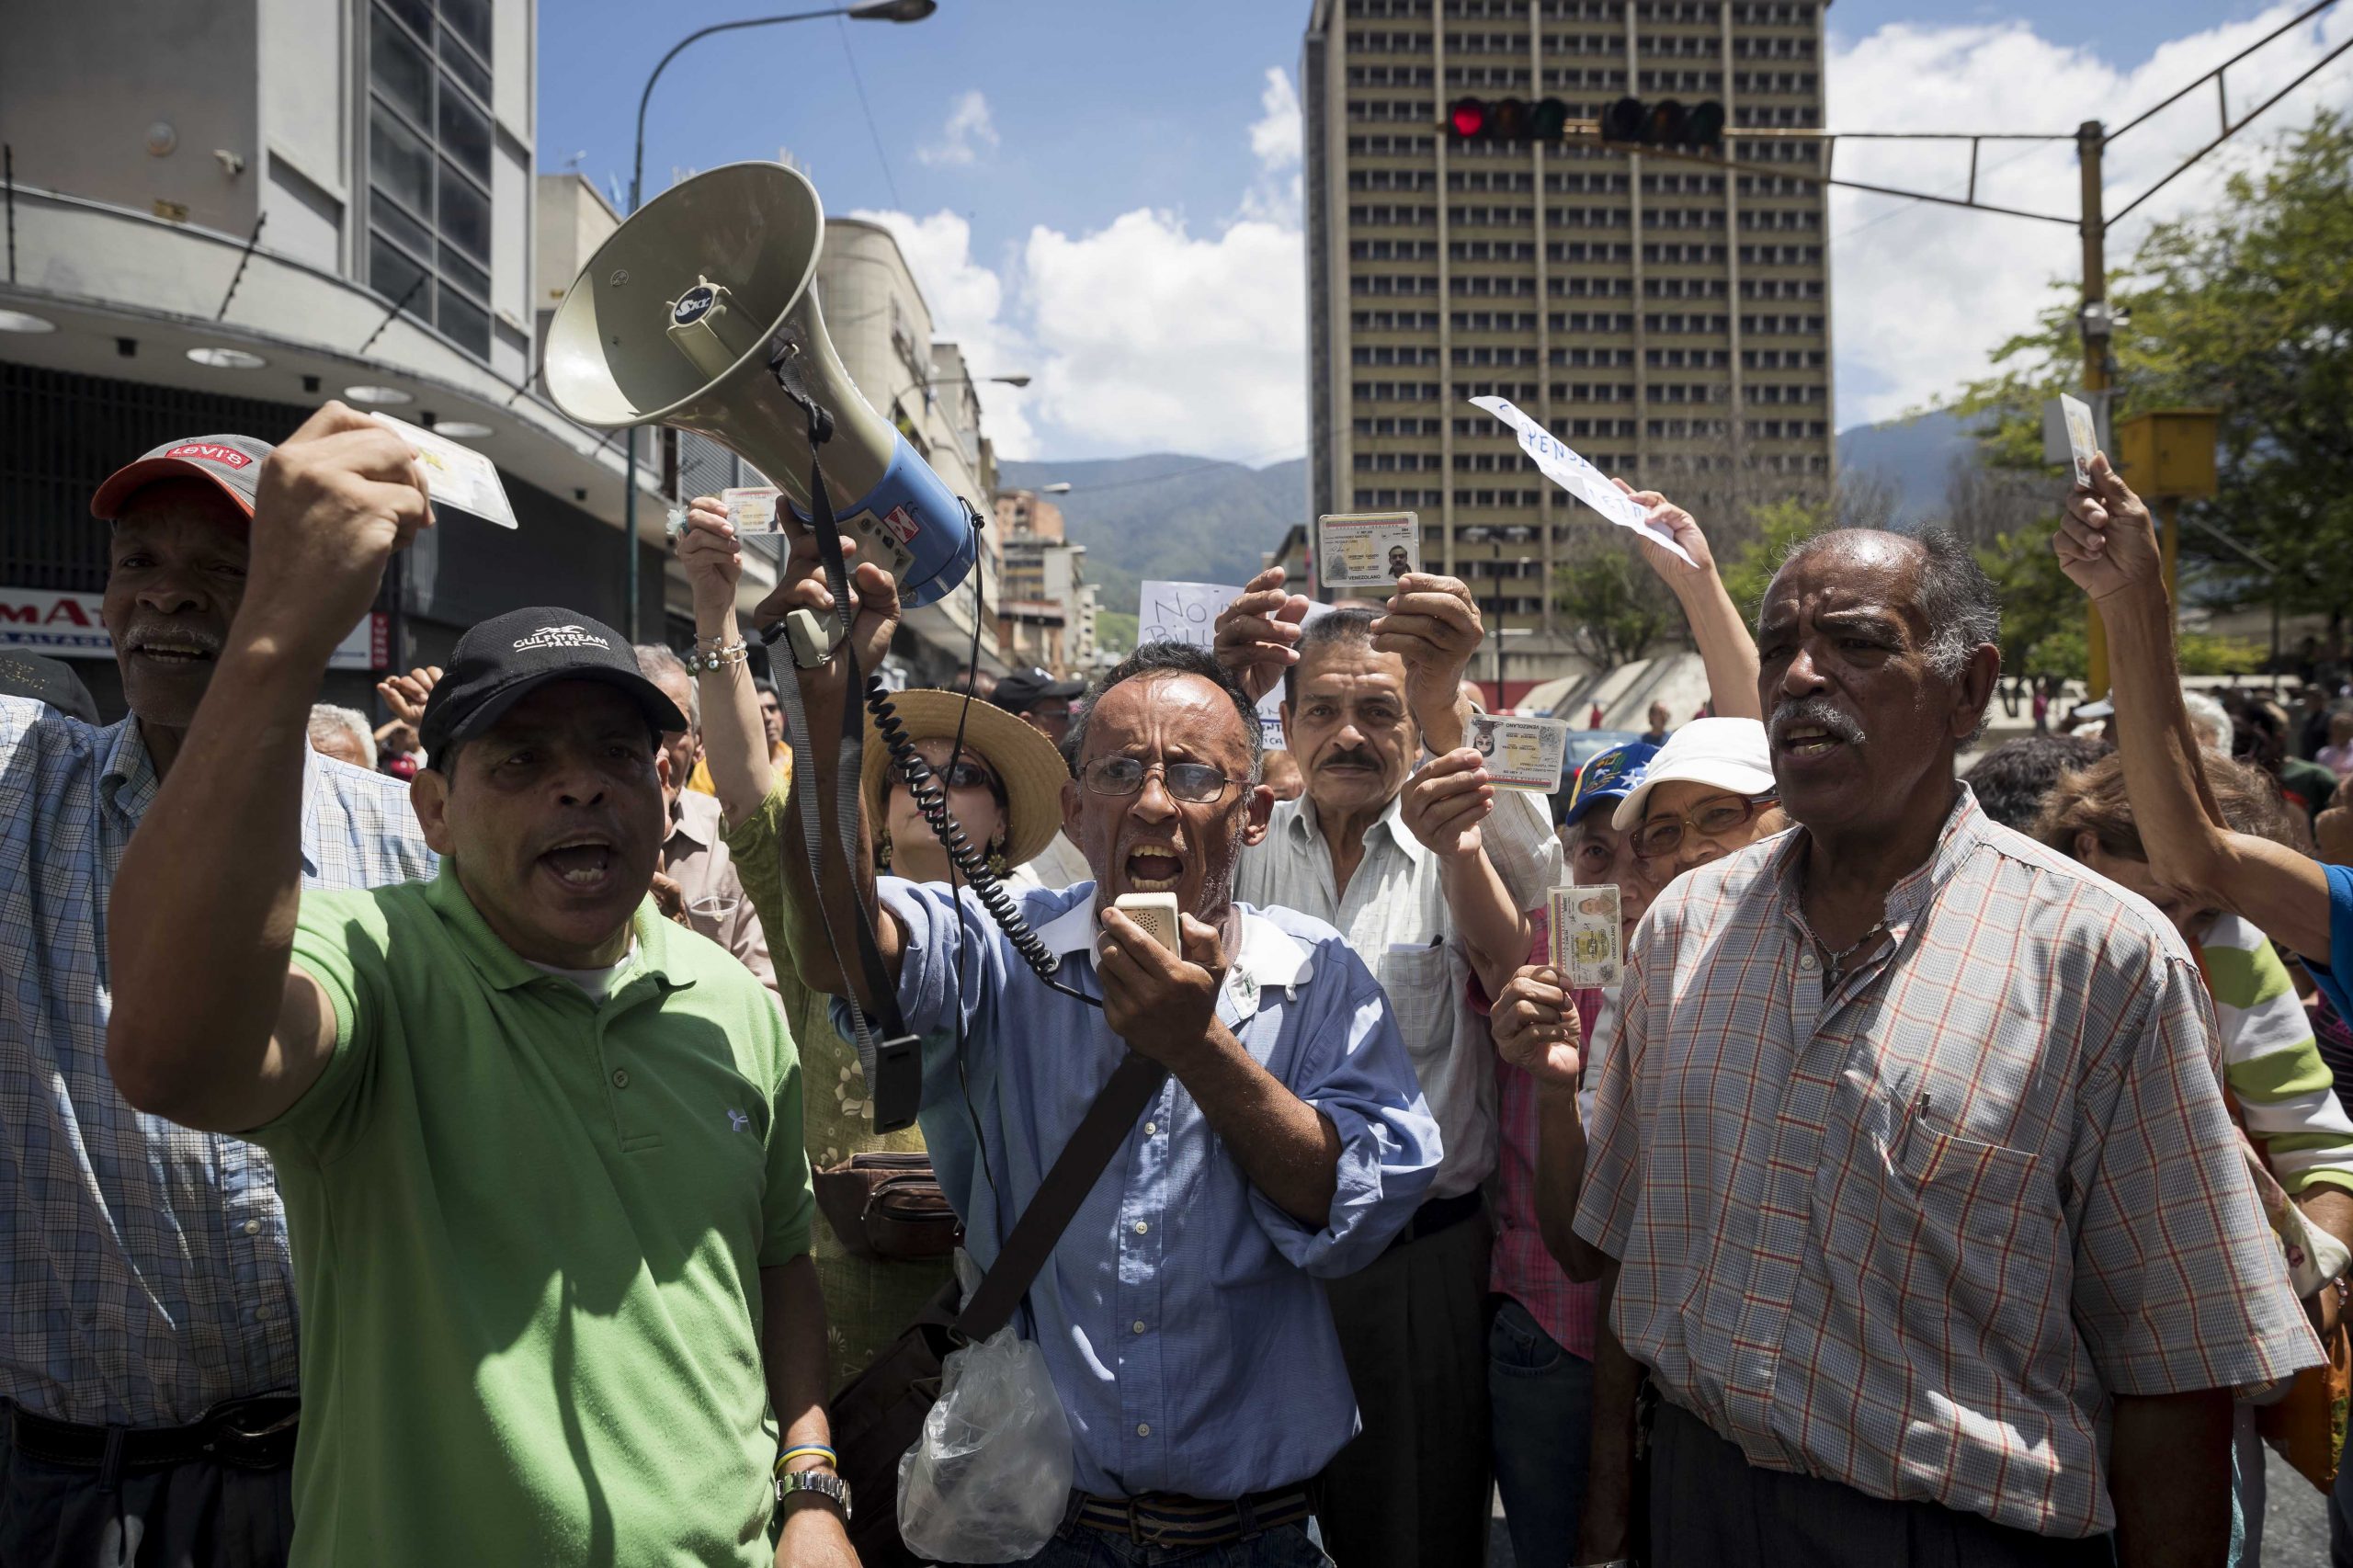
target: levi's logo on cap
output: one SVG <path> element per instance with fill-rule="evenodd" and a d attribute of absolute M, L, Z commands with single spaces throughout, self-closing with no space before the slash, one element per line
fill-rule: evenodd
<path fill-rule="evenodd" d="M 519 651 L 542 648 L 582 647 L 610 648 L 608 641 L 577 624 L 543 627 L 514 642 L 513 649 Z"/>
<path fill-rule="evenodd" d="M 181 459 L 210 461 L 233 469 L 241 470 L 250 465 L 253 460 L 248 454 L 226 446 L 206 442 L 187 442 L 173 447 L 159 455 L 164 459 Z"/>

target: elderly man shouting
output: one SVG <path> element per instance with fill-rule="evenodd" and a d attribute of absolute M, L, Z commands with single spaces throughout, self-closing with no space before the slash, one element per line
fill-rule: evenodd
<path fill-rule="evenodd" d="M 565 610 L 510 611 L 464 633 L 420 719 L 432 764 L 412 785 L 412 806 L 442 865 L 438 880 L 364 892 L 308 892 L 299 881 L 304 720 L 331 649 L 375 596 L 388 559 L 428 517 L 410 451 L 390 430 L 331 403 L 263 465 L 246 591 L 175 764 L 122 860 L 109 941 L 116 981 L 107 1053 L 127 1100 L 187 1126 L 242 1134 L 271 1151 L 287 1203 L 302 1300 L 302 1428 L 294 1456 L 296 1564 L 663 1562 L 834 1568 L 853 1562 L 824 1460 L 824 1313 L 808 1247 L 813 1200 L 802 1150 L 799 1067 L 778 1007 L 724 950 L 658 916 L 647 893 L 664 830 L 655 744 L 687 722 L 608 628 Z M 777 1506 L 790 1508 L 773 1555 L 767 1528 Z"/>
<path fill-rule="evenodd" d="M 1077 1566 L 1157 1540 L 1151 1562 L 1287 1565 L 1316 1560 L 1303 1529 L 1310 1483 L 1356 1430 L 1356 1401 L 1317 1278 L 1347 1273 L 1377 1256 L 1415 1210 L 1438 1158 L 1438 1142 L 1381 987 L 1329 926 L 1285 909 L 1254 910 L 1234 900 L 1235 862 L 1264 832 L 1270 793 L 1257 782 L 1261 735 L 1252 699 L 1203 652 L 1150 643 L 1104 676 L 1068 739 L 1075 777 L 1063 787 L 1063 821 L 1096 880 L 1023 896 L 1021 908 L 1056 965 L 1051 989 L 969 893 L 873 876 L 865 821 L 845 877 L 828 846 L 824 924 L 847 934 L 859 903 L 877 910 L 878 944 L 909 1027 L 924 1042 L 924 1135 L 977 1261 L 990 1264 L 1102 1085 L 1132 1051 L 1170 1071 L 1029 1290 L 1029 1318 L 1074 1430 L 1077 1492 L 1063 1531 L 1035 1561 Z M 769 797 L 783 824 L 792 954 L 806 984 L 848 997 L 808 873 L 796 812 Z M 889 574 L 858 565 L 853 646 L 867 669 L 886 650 L 899 610 Z M 799 675 L 812 735 L 836 734 L 848 694 L 841 656 Z M 1130 892 L 1173 892 L 1180 915 L 1182 955 L 1165 951 L 1113 902 Z M 804 536 L 767 609 L 833 607 Z M 832 752 L 815 749 L 817 801 L 836 800 Z"/>
<path fill-rule="evenodd" d="M 2079 865 L 1987 820 L 1951 764 L 1980 724 L 1998 674 L 1998 601 L 1966 548 L 1949 537 L 1846 529 L 1801 545 L 1768 588 L 1757 638 L 1776 784 L 1796 830 L 1685 873 L 1657 895 L 1629 951 L 1619 1036 L 1604 1068 L 1575 1233 L 1601 1251 L 1615 1337 L 1664 1393 L 1654 1433 L 1649 1517 L 1653 1564 L 2211 1564 L 2226 1551 L 2232 1389 L 2276 1381 L 2320 1358 L 2245 1170 L 2217 1080 L 2213 1017 L 2192 955 L 2155 909 Z"/>
<path fill-rule="evenodd" d="M 1456 578 L 1408 574 L 1382 614 L 1343 605 L 1302 626 L 1309 601 L 1284 592 L 1281 568 L 1270 568 L 1250 583 L 1217 620 L 1217 654 L 1259 696 L 1282 680 L 1286 739 L 1306 778 L 1303 797 L 1275 807 L 1266 840 L 1243 857 L 1239 896 L 1329 920 L 1381 982 L 1444 1141 L 1445 1157 L 1415 1221 L 1374 1266 L 1327 1286 L 1366 1427 L 1326 1473 L 1326 1540 L 1348 1568 L 1477 1561 L 1486 1539 L 1490 1492 L 1486 1304 L 1491 1234 L 1480 1190 L 1498 1158 L 1497 1090 L 1484 1019 L 1470 1005 L 1471 960 L 1453 903 L 1497 875 L 1514 910 L 1541 906 L 1561 864 L 1543 796 L 1493 788 L 1465 740 L 1463 675 L 1483 634 L 1469 589 Z M 1441 856 L 1424 846 L 1403 820 L 1403 790 L 1425 751 L 1446 756 L 1451 790 L 1493 797 L 1468 854 Z"/>

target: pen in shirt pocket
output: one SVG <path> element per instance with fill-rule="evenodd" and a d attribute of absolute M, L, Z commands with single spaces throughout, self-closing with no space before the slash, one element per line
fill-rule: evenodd
<path fill-rule="evenodd" d="M 1891 1153 L 1893 1163 L 1901 1164 L 1908 1154 L 1909 1144 L 1915 1125 L 1927 1122 L 1932 1102 L 1931 1092 L 1923 1088 L 1905 1108 Z"/>

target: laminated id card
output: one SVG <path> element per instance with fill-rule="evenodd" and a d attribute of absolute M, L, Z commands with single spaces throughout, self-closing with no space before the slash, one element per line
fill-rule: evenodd
<path fill-rule="evenodd" d="M 1564 721 L 1484 714 L 1472 715 L 1470 744 L 1480 753 L 1483 765 L 1493 782 L 1501 787 L 1552 793 L 1560 789 L 1568 725 Z"/>
<path fill-rule="evenodd" d="M 1612 883 L 1589 886 L 1556 887 L 1550 892 L 1549 905 L 1552 965 L 1571 990 L 1615 985 L 1622 967 L 1620 888 Z"/>
<path fill-rule="evenodd" d="M 1404 574 L 1420 572 L 1420 531 L 1417 514 L 1410 512 L 1323 516 L 1317 521 L 1317 554 L 1320 585 L 1326 588 L 1391 588 Z"/>

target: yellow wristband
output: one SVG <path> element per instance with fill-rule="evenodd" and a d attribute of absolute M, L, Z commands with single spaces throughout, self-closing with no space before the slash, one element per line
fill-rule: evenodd
<path fill-rule="evenodd" d="M 837 1456 L 835 1449 L 825 1445 L 801 1445 L 790 1449 L 782 1453 L 776 1461 L 774 1473 L 780 1475 L 786 1473 L 786 1467 L 796 1459 L 812 1456 L 821 1459 L 828 1468 L 838 1469 Z"/>

